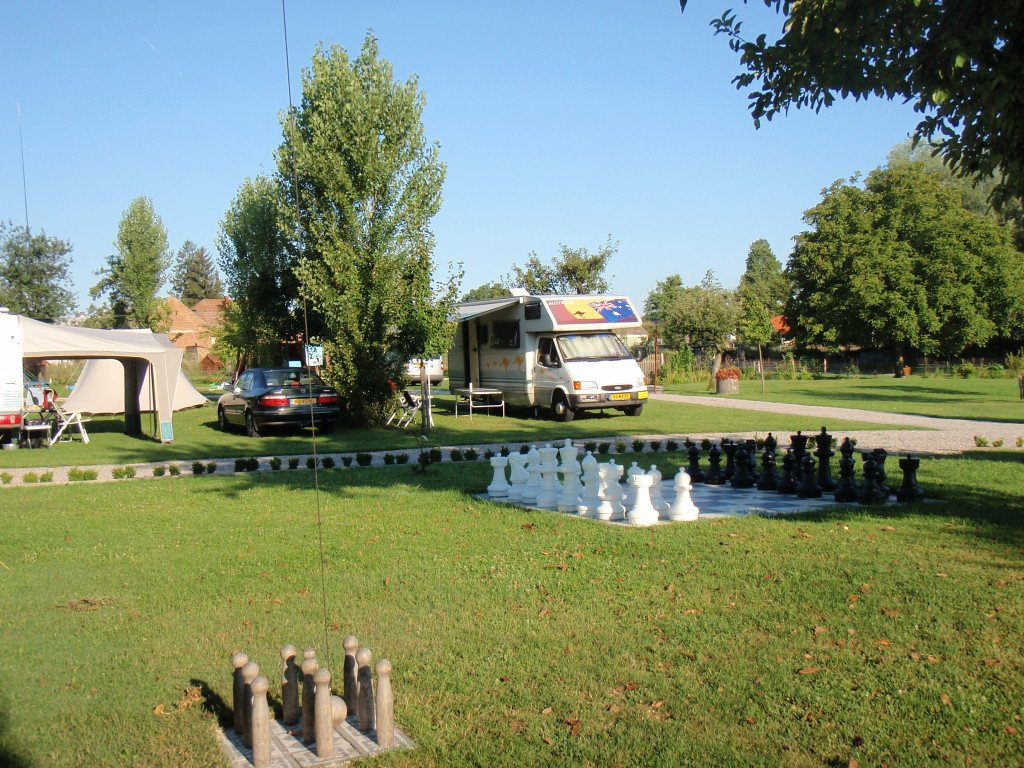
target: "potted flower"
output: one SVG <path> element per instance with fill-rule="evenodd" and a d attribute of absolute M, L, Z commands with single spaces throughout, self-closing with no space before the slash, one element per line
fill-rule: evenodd
<path fill-rule="evenodd" d="M 715 375 L 716 383 L 716 392 L 719 394 L 739 394 L 739 381 L 741 377 L 741 370 L 735 367 L 726 367 L 718 370 Z"/>

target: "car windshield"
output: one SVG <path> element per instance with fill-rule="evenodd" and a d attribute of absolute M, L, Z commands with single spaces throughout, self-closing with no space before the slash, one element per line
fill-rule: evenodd
<path fill-rule="evenodd" d="M 596 360 L 609 360 L 630 359 L 631 355 L 618 337 L 611 333 L 598 333 L 596 334 L 568 334 L 557 336 L 558 346 L 562 354 L 562 358 L 567 361 Z"/>
<path fill-rule="evenodd" d="M 324 386 L 322 380 L 317 376 L 304 369 L 273 369 L 264 371 L 264 380 L 267 387 L 305 387 L 310 385 L 315 386 Z"/>

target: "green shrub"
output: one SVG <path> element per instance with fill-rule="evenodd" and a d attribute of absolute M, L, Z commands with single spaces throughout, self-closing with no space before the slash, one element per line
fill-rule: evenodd
<path fill-rule="evenodd" d="M 652 452 L 659 452 L 662 444 L 661 440 L 651 440 L 650 443 L 650 447 Z"/>
<path fill-rule="evenodd" d="M 312 456 L 308 456 L 306 459 L 306 467 L 311 470 L 316 468 L 318 461 L 316 457 Z"/>
<path fill-rule="evenodd" d="M 974 440 L 976 447 L 987 447 L 989 443 L 988 438 L 980 435 L 975 435 Z"/>
<path fill-rule="evenodd" d="M 678 450 L 679 446 L 678 441 L 674 440 L 666 440 L 666 450 L 670 452 L 674 452 Z"/>
<path fill-rule="evenodd" d="M 530 448 L 529 446 L 524 444 L 525 445 L 521 445 L 519 449 L 519 453 L 525 455 L 529 453 Z"/>
<path fill-rule="evenodd" d="M 710 450 L 712 442 L 709 438 L 702 439 L 700 444 L 702 449 L 706 451 Z"/>
<path fill-rule="evenodd" d="M 956 375 L 963 379 L 978 378 L 978 373 L 977 368 L 971 363 L 966 361 L 962 361 L 961 364 L 954 369 Z"/>
<path fill-rule="evenodd" d="M 349 455 L 341 457 L 342 465 L 347 468 L 350 467 L 353 461 L 353 457 Z"/>
<path fill-rule="evenodd" d="M 491 458 L 492 458 L 496 455 L 494 451 L 490 449 L 484 449 L 483 456 L 484 460 L 489 462 Z"/>
<path fill-rule="evenodd" d="M 472 448 L 468 448 L 464 453 L 464 458 L 468 461 L 476 461 L 479 456 L 478 452 Z"/>
<path fill-rule="evenodd" d="M 451 448 L 449 454 L 450 460 L 454 462 L 461 462 L 463 458 L 462 450 L 457 448 Z"/>
<path fill-rule="evenodd" d="M 98 471 L 93 469 L 85 470 L 77 467 L 69 470 L 68 476 L 70 481 L 75 482 L 92 480 L 96 480 L 98 476 Z"/>
<path fill-rule="evenodd" d="M 166 471 L 166 467 L 162 466 L 155 466 L 152 471 L 154 477 L 162 477 Z"/>
<path fill-rule="evenodd" d="M 431 463 L 440 463 L 442 460 L 442 451 L 438 448 L 430 448 L 428 454 Z"/>
<path fill-rule="evenodd" d="M 205 463 L 198 461 L 196 461 L 191 464 L 192 471 L 194 475 L 202 475 L 205 471 Z M 236 471 L 244 471 L 244 459 L 236 460 Z M 239 463 L 242 462 L 242 469 L 239 469 Z"/>
<path fill-rule="evenodd" d="M 1005 361 L 1005 367 L 1015 375 L 1019 375 L 1024 372 L 1024 347 L 1014 353 L 1012 352 L 1007 354 Z"/>
<path fill-rule="evenodd" d="M 13 480 L 13 475 L 7 472 L 3 472 L 0 476 L 0 481 L 4 484 L 10 484 Z"/>
<path fill-rule="evenodd" d="M 372 455 L 368 453 L 362 452 L 356 453 L 356 462 L 359 466 L 364 467 L 370 466 L 372 462 Z"/>
<path fill-rule="evenodd" d="M 294 456 L 288 458 L 288 465 L 289 469 L 293 470 L 298 468 L 299 462 L 299 458 Z"/>
<path fill-rule="evenodd" d="M 509 456 L 511 451 L 509 447 L 502 445 L 499 450 L 500 455 L 505 457 Z"/>
<path fill-rule="evenodd" d="M 624 441 L 618 440 L 615 444 L 615 449 L 617 453 L 622 454 L 626 452 L 627 445 Z"/>
<path fill-rule="evenodd" d="M 128 479 L 136 477 L 136 471 L 135 467 L 128 465 L 120 467 L 117 467 L 112 470 L 113 477 L 116 479 Z"/>
<path fill-rule="evenodd" d="M 596 441 L 586 441 L 584 444 L 584 451 L 592 454 L 597 452 L 597 447 L 598 445 Z"/>
<path fill-rule="evenodd" d="M 54 474 L 51 470 L 40 475 L 40 482 L 45 483 L 52 482 Z"/>
<path fill-rule="evenodd" d="M 272 471 L 279 471 L 282 465 L 282 459 L 279 457 L 272 457 L 269 462 L 269 465 Z"/>
<path fill-rule="evenodd" d="M 396 459 L 394 455 L 390 453 L 386 453 L 383 457 L 384 464 L 389 466 L 394 464 Z"/>
<path fill-rule="evenodd" d="M 214 461 L 210 461 L 206 463 L 206 470 L 207 474 L 214 474 L 217 470 L 217 463 Z"/>
<path fill-rule="evenodd" d="M 1017 448 L 1020 448 L 1024 447 L 1024 437 L 1019 436 L 1016 441 L 1015 444 Z"/>
<path fill-rule="evenodd" d="M 171 464 L 168 468 L 169 474 L 172 476 L 179 476 L 181 473 L 181 469 L 179 465 L 175 464 Z"/>
<path fill-rule="evenodd" d="M 334 458 L 330 456 L 324 456 L 321 461 L 321 466 L 325 469 L 331 469 L 335 467 L 336 463 Z"/>
<path fill-rule="evenodd" d="M 1004 444 L 1004 440 L 1001 438 L 997 438 L 992 441 L 992 446 L 996 448 L 1002 447 Z"/>
<path fill-rule="evenodd" d="M 34 484 L 39 482 L 39 476 L 34 472 L 29 471 L 22 475 L 22 482 L 27 483 Z"/>
<path fill-rule="evenodd" d="M 406 453 L 400 453 L 396 455 L 396 460 L 398 464 L 403 465 L 408 463 L 410 456 Z"/>
<path fill-rule="evenodd" d="M 247 471 L 247 461 L 244 457 L 240 457 L 235 459 L 234 464 L 234 472 L 243 472 Z"/>
<path fill-rule="evenodd" d="M 631 444 L 633 452 L 638 453 L 642 452 L 645 445 L 645 441 L 640 439 L 634 439 Z"/>

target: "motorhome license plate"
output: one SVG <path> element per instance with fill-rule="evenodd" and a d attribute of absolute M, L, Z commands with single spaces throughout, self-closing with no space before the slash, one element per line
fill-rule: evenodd
<path fill-rule="evenodd" d="M 614 393 L 610 395 L 610 400 L 627 400 L 631 399 L 631 393 Z"/>
<path fill-rule="evenodd" d="M 310 405 L 316 402 L 316 398 L 291 398 L 290 401 L 291 405 Z"/>

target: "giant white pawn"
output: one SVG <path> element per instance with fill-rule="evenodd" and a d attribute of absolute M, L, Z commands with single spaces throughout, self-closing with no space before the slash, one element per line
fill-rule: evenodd
<path fill-rule="evenodd" d="M 652 504 L 659 513 L 659 517 L 664 518 L 669 510 L 670 505 L 664 498 L 663 493 L 662 482 L 663 478 L 662 473 L 658 470 L 656 465 L 652 465 L 647 473 L 654 477 L 654 482 L 651 489 L 651 498 Z"/>
<path fill-rule="evenodd" d="M 513 453 L 507 457 L 510 468 L 509 478 L 510 484 L 508 495 L 509 501 L 521 501 L 524 488 L 529 479 L 529 476 L 525 469 L 525 464 L 527 460 L 526 455 L 518 453 Z"/>
<path fill-rule="evenodd" d="M 630 524 L 638 526 L 650 526 L 656 524 L 658 520 L 658 514 L 651 502 L 650 492 L 654 479 L 651 475 L 645 473 L 634 475 L 630 478 L 630 483 L 636 487 L 636 502 L 626 515 L 626 519 Z"/>
<path fill-rule="evenodd" d="M 582 478 L 584 489 L 576 512 L 582 517 L 596 517 L 596 511 L 601 502 L 600 494 L 601 480 L 599 473 L 599 464 L 590 451 L 586 455 L 581 463 L 583 474 Z"/>
<path fill-rule="evenodd" d="M 559 467 L 558 471 L 563 475 L 562 493 L 558 500 L 558 510 L 562 512 L 575 512 L 579 504 L 579 478 L 581 471 L 581 463 L 574 459 Z"/>
<path fill-rule="evenodd" d="M 540 455 L 535 445 L 531 447 L 527 455 L 526 470 L 528 474 L 528 479 L 520 497 L 524 502 L 532 504 L 535 503 L 541 486 L 540 463 Z"/>
<path fill-rule="evenodd" d="M 487 489 L 488 495 L 493 498 L 500 498 L 509 496 L 509 484 L 506 480 L 505 473 L 505 468 L 508 464 L 508 457 L 497 455 L 490 458 L 490 464 L 493 470 L 493 478 L 491 483 Z"/>
<path fill-rule="evenodd" d="M 673 521 L 694 521 L 698 520 L 699 509 L 693 502 L 690 494 L 692 487 L 689 475 L 681 468 L 675 477 L 674 482 L 676 494 L 675 500 L 668 512 L 668 520 Z"/>

